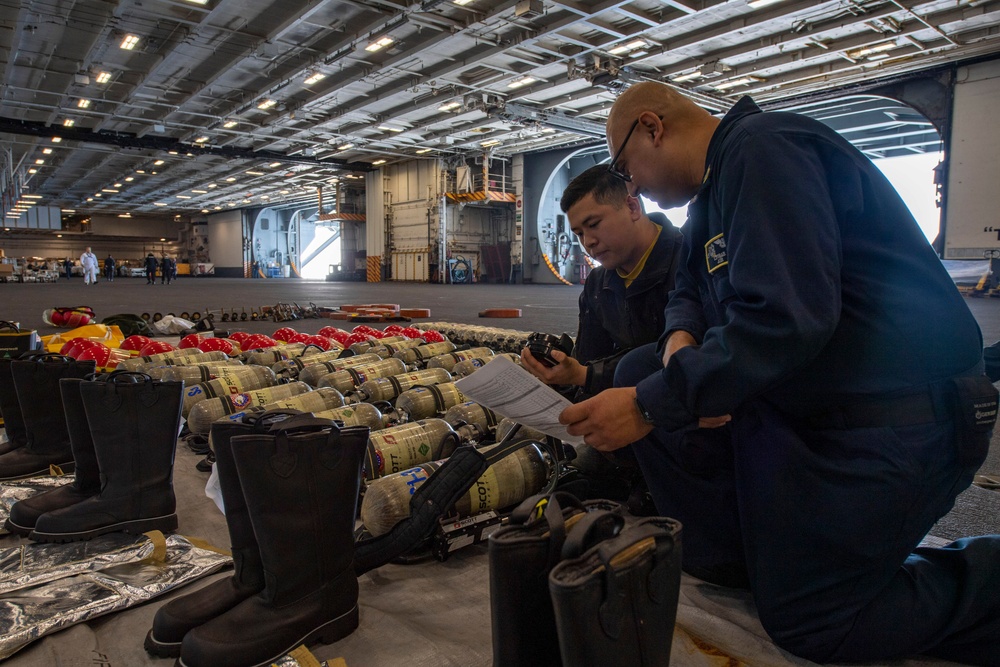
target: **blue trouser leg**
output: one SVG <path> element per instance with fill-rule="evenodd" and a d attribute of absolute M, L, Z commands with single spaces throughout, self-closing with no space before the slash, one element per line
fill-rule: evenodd
<path fill-rule="evenodd" d="M 698 429 L 684 433 L 669 433 L 658 429 L 632 446 L 659 513 L 678 520 L 683 524 L 682 543 L 682 558 L 684 569 L 697 575 L 704 569 L 715 566 L 741 564 L 744 560 L 737 512 L 730 428 Z M 663 369 L 655 350 L 655 345 L 651 344 L 633 350 L 621 359 L 615 373 L 615 386 L 634 386 L 640 380 Z"/>
<path fill-rule="evenodd" d="M 762 624 L 780 647 L 817 662 L 888 659 L 932 651 L 938 656 L 985 664 L 1000 664 L 1000 536 L 974 538 L 940 549 L 914 549 L 934 523 L 952 507 L 956 495 L 970 484 L 976 465 L 960 465 L 952 421 L 911 426 L 811 430 L 795 426 L 768 405 L 756 401 L 735 416 L 736 481 L 750 580 Z"/>

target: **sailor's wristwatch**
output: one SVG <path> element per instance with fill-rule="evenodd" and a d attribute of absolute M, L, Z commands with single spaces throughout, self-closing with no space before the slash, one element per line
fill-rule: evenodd
<path fill-rule="evenodd" d="M 655 421 L 653 415 L 645 407 L 641 402 L 637 394 L 634 398 L 634 403 L 643 422 L 650 425 L 655 425 Z"/>

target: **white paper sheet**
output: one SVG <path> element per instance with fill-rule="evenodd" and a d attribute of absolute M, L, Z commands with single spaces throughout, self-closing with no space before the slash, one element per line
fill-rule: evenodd
<path fill-rule="evenodd" d="M 498 414 L 557 438 L 569 444 L 583 444 L 583 437 L 570 435 L 558 420 L 560 413 L 572 403 L 505 356 L 495 358 L 475 372 L 457 381 L 456 386 L 463 394 Z"/>

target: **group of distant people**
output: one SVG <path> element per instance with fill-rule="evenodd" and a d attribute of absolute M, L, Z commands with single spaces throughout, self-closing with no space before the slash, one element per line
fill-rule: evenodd
<path fill-rule="evenodd" d="M 174 259 L 164 252 L 159 261 L 151 251 L 146 255 L 144 266 L 146 272 L 147 284 L 155 284 L 158 267 L 160 271 L 161 284 L 170 284 L 177 275 L 177 265 Z M 80 257 L 79 262 L 83 270 L 84 283 L 89 285 L 98 283 L 97 274 L 101 264 L 89 245 Z M 103 261 L 104 279 L 112 283 L 118 271 L 118 264 L 110 252 Z M 66 279 L 71 278 L 74 264 L 72 259 L 68 257 L 63 262 L 64 275 Z"/>

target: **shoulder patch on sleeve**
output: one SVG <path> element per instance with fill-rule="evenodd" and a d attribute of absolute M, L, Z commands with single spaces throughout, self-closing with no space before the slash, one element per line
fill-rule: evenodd
<path fill-rule="evenodd" d="M 708 272 L 712 273 L 721 267 L 728 264 L 728 259 L 726 249 L 726 242 L 723 234 L 719 234 L 709 240 L 705 245 L 705 255 Z"/>

